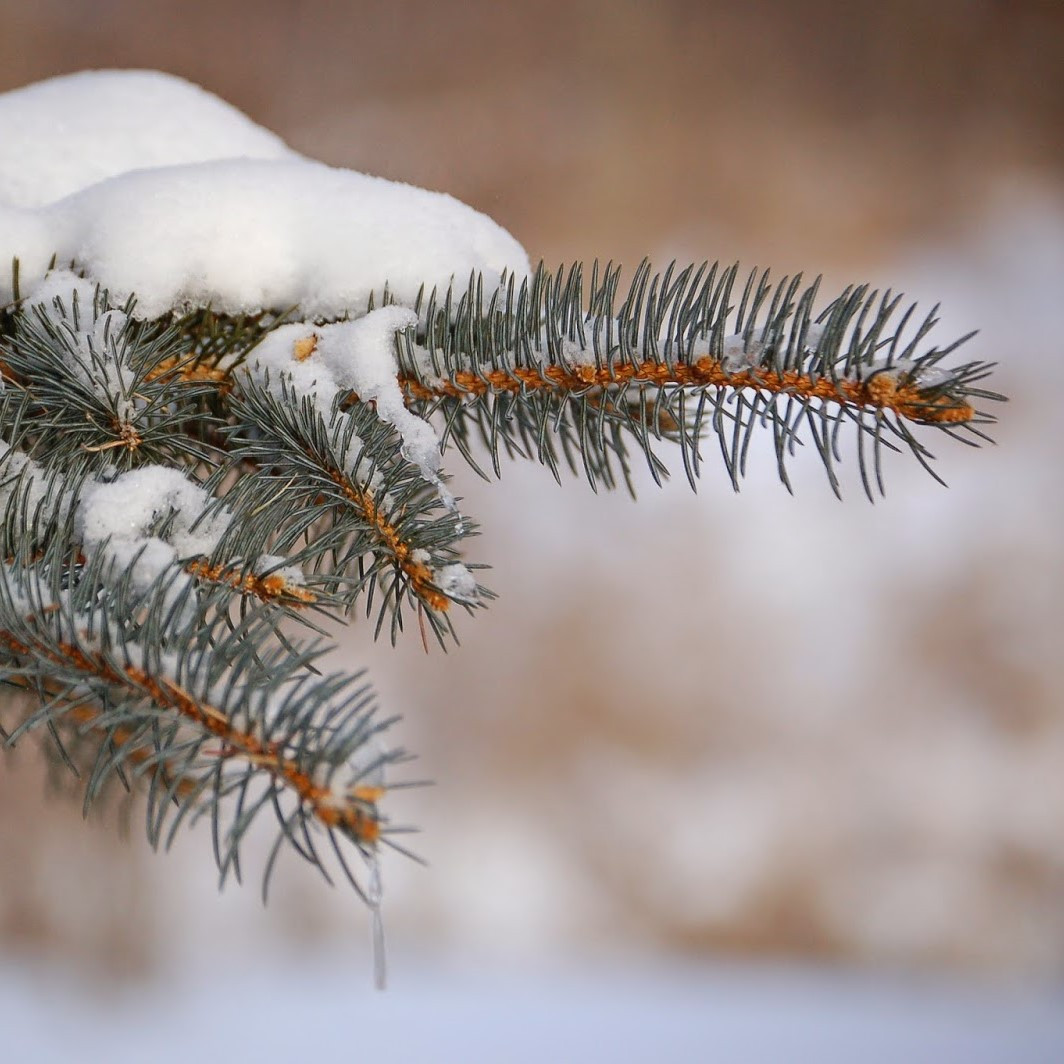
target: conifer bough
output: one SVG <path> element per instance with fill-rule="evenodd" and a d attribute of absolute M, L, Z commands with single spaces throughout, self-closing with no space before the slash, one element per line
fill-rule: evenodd
<path fill-rule="evenodd" d="M 404 753 L 386 742 L 387 725 L 362 677 L 320 672 L 322 623 L 362 609 L 394 641 L 411 622 L 446 646 L 456 610 L 478 610 L 490 597 L 464 547 L 476 528 L 446 488 L 440 454 L 451 444 L 476 470 L 500 472 L 504 455 L 581 472 L 594 487 L 630 483 L 631 461 L 645 461 L 657 481 L 667 474 L 661 453 L 676 450 L 692 486 L 717 451 L 726 477 L 738 489 L 755 434 L 771 438 L 780 479 L 790 489 L 788 463 L 801 446 L 817 454 L 836 493 L 844 446 L 851 449 L 869 498 L 883 491 L 883 453 L 908 452 L 935 477 L 926 441 L 938 432 L 975 444 L 985 439 L 988 363 L 956 359 L 958 345 L 928 346 L 936 312 L 921 316 L 899 296 L 855 286 L 825 298 L 814 283 L 706 263 L 656 272 L 645 262 L 628 278 L 613 264 L 531 269 L 523 248 L 495 223 L 449 197 L 304 160 L 228 105 L 179 79 L 146 72 L 94 73 L 56 79 L 0 96 L 0 256 L 13 265 L 1 295 L 0 493 L 4 506 L 0 601 L 0 665 L 5 683 L 22 693 L 5 707 L 8 744 L 35 730 L 84 779 L 87 804 L 112 780 L 146 789 L 149 840 L 167 845 L 183 822 L 207 816 L 222 877 L 240 874 L 241 840 L 264 812 L 278 829 L 263 877 L 264 892 L 278 853 L 291 848 L 326 874 L 341 873 L 376 910 L 381 896 L 376 860 L 381 845 L 402 848 L 382 806 Z"/>

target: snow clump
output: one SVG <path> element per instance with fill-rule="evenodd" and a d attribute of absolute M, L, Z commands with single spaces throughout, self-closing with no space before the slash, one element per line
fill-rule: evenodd
<path fill-rule="evenodd" d="M 362 402 L 373 402 L 378 417 L 395 427 L 403 439 L 403 456 L 420 468 L 426 479 L 433 479 L 440 468 L 439 438 L 430 424 L 407 409 L 398 380 L 395 352 L 395 332 L 417 324 L 417 316 L 411 309 L 390 304 L 355 320 L 320 326 L 305 322 L 282 326 L 272 331 L 250 354 L 249 371 L 278 393 L 281 379 L 286 377 L 294 391 L 315 395 L 321 409 L 326 411 L 340 393 L 353 391 Z"/>
<path fill-rule="evenodd" d="M 529 258 L 519 243 L 493 220 L 447 195 L 307 160 L 231 106 L 177 77 L 145 71 L 94 71 L 55 79 L 0 95 L 0 132 L 5 150 L 0 167 L 0 262 L 18 260 L 18 280 L 0 276 L 0 304 L 25 296 L 56 322 L 68 322 L 74 295 L 85 312 L 73 326 L 72 359 L 95 390 L 128 397 L 128 370 L 116 339 L 131 319 L 154 319 L 203 307 L 228 315 L 286 311 L 304 320 L 269 333 L 248 362 L 248 371 L 278 389 L 286 376 L 296 394 L 314 395 L 320 410 L 333 410 L 338 396 L 353 391 L 402 436 L 402 453 L 438 491 L 445 506 L 456 506 L 440 480 L 439 436 L 427 422 L 407 409 L 397 376 L 395 333 L 418 323 L 413 307 L 422 292 L 452 288 L 459 299 L 474 273 L 493 283 L 530 276 Z M 207 504 L 190 481 L 165 481 L 163 469 L 131 472 L 86 494 L 80 519 L 85 540 L 130 567 L 135 585 L 145 584 L 181 555 L 209 554 L 224 526 L 197 525 L 201 549 L 191 549 L 192 527 L 180 515 Z M 460 564 L 432 569 L 442 591 L 461 602 L 475 599 L 475 580 Z M 147 532 L 163 498 L 177 513 L 165 538 Z M 116 307 L 136 299 L 128 314 L 93 302 L 98 285 Z M 365 311 L 388 290 L 389 305 Z M 134 413 L 130 397 L 119 414 L 127 420 Z"/>
<path fill-rule="evenodd" d="M 245 371 L 277 396 L 284 396 L 286 386 L 297 394 L 314 395 L 319 409 L 326 414 L 340 396 L 352 391 L 363 402 L 373 402 L 377 416 L 395 427 L 402 439 L 402 457 L 417 466 L 422 477 L 434 486 L 443 505 L 457 514 L 457 502 L 440 478 L 440 441 L 434 426 L 408 409 L 398 380 L 395 350 L 395 333 L 417 324 L 417 316 L 411 309 L 389 304 L 354 320 L 319 326 L 309 322 L 287 324 L 274 329 L 251 351 Z M 475 577 L 463 564 L 454 563 L 431 569 L 433 581 L 440 591 L 455 601 L 472 603 L 478 600 Z M 363 450 L 362 441 L 354 435 L 350 449 L 357 470 Z M 429 553 L 416 549 L 411 560 L 432 567 Z M 370 481 L 369 490 L 376 489 L 381 476 L 379 470 Z M 459 514 L 459 535 L 463 529 Z"/>
<path fill-rule="evenodd" d="M 178 470 L 161 466 L 145 466 L 122 474 L 109 482 L 89 482 L 83 489 L 76 514 L 76 530 L 87 554 L 101 553 L 122 572 L 128 572 L 132 589 L 141 592 L 148 590 L 163 573 L 181 559 L 210 556 L 229 522 L 230 516 L 226 510 L 206 518 L 202 515 L 213 497 Z M 183 586 L 186 577 L 175 581 L 175 587 Z"/>

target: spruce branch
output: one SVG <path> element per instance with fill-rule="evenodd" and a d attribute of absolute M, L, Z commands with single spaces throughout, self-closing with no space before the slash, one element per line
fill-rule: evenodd
<path fill-rule="evenodd" d="M 423 330 L 407 329 L 400 340 L 400 380 L 412 404 L 428 413 L 442 411 L 449 432 L 466 456 L 471 427 L 487 445 L 497 471 L 500 444 L 517 455 L 534 455 L 557 470 L 556 434 L 572 468 L 582 464 L 589 481 L 612 483 L 612 461 L 625 459 L 625 439 L 639 447 L 657 480 L 666 472 L 653 447 L 658 440 L 678 441 L 692 487 L 701 470 L 700 439 L 715 433 L 729 478 L 738 490 L 755 429 L 771 430 L 780 478 L 790 489 L 787 465 L 807 430 L 837 495 L 840 429 L 853 422 L 863 487 L 870 498 L 883 491 L 882 451 L 910 451 L 931 473 L 931 453 L 909 426 L 933 427 L 970 444 L 988 440 L 982 428 L 995 420 L 974 404 L 1003 398 L 980 387 L 993 365 L 974 361 L 947 368 L 941 363 L 973 334 L 942 347 L 919 348 L 937 319 L 937 306 L 915 328 L 915 303 L 899 314 L 902 296 L 851 285 L 818 311 L 819 279 L 803 288 L 801 275 L 770 284 L 767 271 L 750 271 L 736 305 L 738 266 L 671 266 L 656 275 L 644 261 L 621 298 L 621 267 L 593 265 L 586 299 L 582 264 L 550 272 L 541 265 L 530 281 L 490 290 L 475 276 L 462 297 L 431 295 L 423 304 Z"/>
<path fill-rule="evenodd" d="M 125 771 L 131 782 L 148 772 L 154 776 L 149 797 L 149 837 L 157 845 L 168 817 L 175 817 L 173 828 L 190 812 L 211 817 L 221 875 L 239 871 L 239 846 L 259 813 L 270 807 L 279 819 L 279 836 L 319 867 L 313 833 L 323 833 L 335 849 L 339 834 L 367 853 L 381 838 L 379 770 L 403 755 L 378 747 L 377 736 L 390 722 L 377 720 L 371 692 L 358 676 L 316 676 L 306 670 L 323 653 L 320 647 L 293 652 L 270 644 L 275 622 L 264 607 L 233 630 L 224 621 L 225 591 L 199 598 L 190 622 L 183 607 L 191 605 L 187 588 L 176 603 L 169 592 L 174 573 L 165 575 L 146 597 L 103 579 L 105 567 L 89 564 L 75 590 L 55 592 L 56 574 L 39 572 L 41 563 L 29 568 L 0 567 L 0 651 L 5 679 L 42 692 L 41 706 L 10 733 L 9 743 L 46 724 L 56 739 L 73 722 L 83 738 L 97 737 L 95 759 L 86 784 L 86 801 L 94 799 L 109 776 Z M 236 804 L 236 812 L 224 823 L 225 809 Z"/>
<path fill-rule="evenodd" d="M 929 341 L 937 310 L 921 316 L 897 294 L 852 285 L 825 299 L 819 282 L 705 263 L 655 271 L 644 261 L 627 281 L 615 264 L 531 269 L 525 249 L 495 222 L 449 197 L 312 162 L 210 95 L 163 74 L 90 72 L 6 95 L 0 103 L 18 173 L 0 174 L 0 235 L 13 272 L 0 286 L 0 681 L 22 695 L 6 743 L 37 733 L 83 781 L 86 806 L 113 782 L 146 791 L 148 840 L 167 847 L 185 823 L 206 819 L 222 880 L 241 877 L 241 855 L 253 826 L 271 822 L 276 833 L 263 870 L 264 893 L 280 854 L 292 851 L 326 874 L 337 866 L 372 909 L 379 944 L 380 848 L 401 848 L 383 807 L 405 753 L 384 743 L 389 725 L 361 673 L 327 672 L 328 628 L 361 610 L 395 642 L 413 613 L 423 640 L 450 646 L 459 609 L 475 613 L 492 598 L 465 550 L 478 529 L 451 495 L 442 459 L 450 445 L 481 475 L 500 475 L 505 457 L 583 473 L 593 488 L 632 485 L 636 458 L 661 482 L 675 450 L 693 488 L 717 450 L 729 482 L 738 490 L 759 433 L 771 443 L 779 478 L 791 490 L 790 463 L 801 447 L 819 460 L 837 495 L 845 445 L 853 452 L 867 498 L 883 493 L 886 453 L 909 454 L 935 478 L 930 440 L 950 437 L 975 446 L 987 441 L 990 363 L 954 357 L 967 337 L 938 347 Z M 175 115 L 184 134 L 168 145 L 157 134 Z M 48 117 L 49 136 L 39 138 L 33 114 Z M 108 121 L 66 121 L 67 111 Z"/>
<path fill-rule="evenodd" d="M 115 308 L 104 290 L 66 271 L 46 281 L 46 299 L 19 299 L 0 316 L 0 503 L 0 681 L 35 693 L 39 704 L 10 731 L 8 743 L 41 728 L 75 772 L 87 751 L 85 802 L 94 801 L 110 779 L 146 787 L 150 843 L 168 846 L 183 823 L 207 817 L 222 878 L 240 875 L 241 844 L 264 810 L 272 811 L 278 831 L 263 874 L 264 892 L 280 852 L 291 849 L 322 871 L 333 860 L 372 907 L 380 900 L 375 858 L 382 843 L 399 848 L 379 806 L 395 782 L 386 776 L 406 755 L 380 746 L 383 721 L 362 678 L 319 672 L 324 645 L 294 641 L 287 623 L 318 633 L 360 607 L 395 642 L 411 609 L 443 647 L 454 637 L 454 606 L 473 612 L 492 598 L 462 558 L 476 527 L 459 509 L 434 458 L 410 447 L 403 431 L 432 423 L 475 469 L 501 471 L 503 457 L 537 459 L 559 476 L 563 463 L 598 487 L 631 482 L 631 455 L 639 452 L 657 481 L 669 475 L 661 448 L 676 447 L 692 487 L 704 471 L 704 442 L 715 436 L 727 478 L 738 489 L 757 430 L 770 434 L 780 479 L 790 489 L 788 462 L 810 443 L 837 494 L 844 433 L 854 435 L 861 479 L 869 499 L 883 491 L 883 453 L 910 453 L 937 478 L 923 435 L 938 432 L 978 446 L 993 418 L 980 407 L 1001 397 L 983 387 L 990 363 L 946 361 L 967 337 L 941 348 L 925 345 L 937 311 L 920 318 L 896 296 L 852 285 L 818 309 L 820 281 L 785 278 L 705 264 L 655 274 L 645 262 L 623 288 L 620 268 L 595 264 L 588 273 L 580 264 L 491 285 L 480 274 L 443 292 L 423 287 L 410 313 L 370 319 L 394 304 L 386 286 L 360 317 L 300 322 L 291 307 L 232 317 L 205 309 L 141 321 L 132 300 Z M 344 383 L 327 358 L 360 320 L 381 322 L 403 417 L 374 378 L 372 394 Z M 350 847 L 368 863 L 362 876 L 349 863 Z"/>
<path fill-rule="evenodd" d="M 447 612 L 454 601 L 469 609 L 491 593 L 479 586 L 475 597 L 440 584 L 440 573 L 457 560 L 460 541 L 474 534 L 476 528 L 441 497 L 439 487 L 426 479 L 415 464 L 402 457 L 399 435 L 364 405 L 322 413 L 310 399 L 298 395 L 283 378 L 277 391 L 244 376 L 230 405 L 234 423 L 229 435 L 227 474 L 240 464 L 254 471 L 236 481 L 225 502 L 276 533 L 276 549 L 291 552 L 302 542 L 308 546 L 299 557 L 308 561 L 316 572 L 330 572 L 348 610 L 365 593 L 367 614 L 371 613 L 378 587 L 382 593 L 375 629 L 378 635 L 387 619 L 393 643 L 403 626 L 404 601 L 421 610 L 441 644 L 453 631 Z"/>
<path fill-rule="evenodd" d="M 81 451 L 128 468 L 144 463 L 210 461 L 212 451 L 192 426 L 202 427 L 205 403 L 217 388 L 213 381 L 191 378 L 185 371 L 186 361 L 178 355 L 179 335 L 173 330 L 130 318 L 133 302 L 120 309 L 110 305 L 107 293 L 84 282 L 71 291 L 33 304 L 13 316 L 0 356 L 5 368 L 5 378 L 30 399 L 32 420 L 38 434 L 49 433 L 49 451 L 56 457 Z"/>

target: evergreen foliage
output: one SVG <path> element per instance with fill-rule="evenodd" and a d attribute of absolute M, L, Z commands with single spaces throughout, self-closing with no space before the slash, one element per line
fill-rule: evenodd
<path fill-rule="evenodd" d="M 112 780 L 146 787 L 148 837 L 166 846 L 183 823 L 207 816 L 222 877 L 240 874 L 240 844 L 261 814 L 275 819 L 277 834 L 264 879 L 286 847 L 319 868 L 336 867 L 375 905 L 374 859 L 379 845 L 399 845 L 381 805 L 403 752 L 386 744 L 388 724 L 363 677 L 321 674 L 322 624 L 363 610 L 394 642 L 412 623 L 447 646 L 456 609 L 477 610 L 491 597 L 460 563 L 475 529 L 373 404 L 348 391 L 324 406 L 287 379 L 247 372 L 257 346 L 293 315 L 288 308 L 238 319 L 205 309 L 146 323 L 111 305 L 106 292 L 44 305 L 17 297 L 0 316 L 2 563 L 0 567 L 0 665 L 4 682 L 33 694 L 34 708 L 8 724 L 8 743 L 36 731 L 83 780 L 87 804 Z M 727 482 L 739 488 L 755 433 L 768 433 L 787 489 L 789 460 L 803 444 L 818 454 L 834 491 L 847 439 L 870 499 L 883 490 L 883 453 L 906 452 L 934 474 L 928 440 L 942 433 L 978 445 L 991 418 L 978 408 L 1000 397 L 982 387 L 990 365 L 953 359 L 958 344 L 926 346 L 935 311 L 921 318 L 897 296 L 854 286 L 822 302 L 818 283 L 702 264 L 656 273 L 644 262 L 625 286 L 619 267 L 539 269 L 530 280 L 474 278 L 454 291 L 421 291 L 418 324 L 395 332 L 396 372 L 405 397 L 477 471 L 501 473 L 504 458 L 525 458 L 583 474 L 594 488 L 629 484 L 633 460 L 644 460 L 656 480 L 666 477 L 665 451 L 675 451 L 693 487 L 716 450 Z M 146 526 L 122 542 L 93 530 L 100 499 L 123 500 L 124 485 L 167 485 Z M 166 481 L 159 469 L 180 470 L 180 481 Z M 353 852 L 368 860 L 368 870 L 351 866 Z"/>

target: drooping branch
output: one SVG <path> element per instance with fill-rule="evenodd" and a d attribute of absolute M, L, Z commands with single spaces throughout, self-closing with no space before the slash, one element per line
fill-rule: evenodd
<path fill-rule="evenodd" d="M 10 632 L 0 629 L 0 643 L 9 653 L 21 658 L 44 659 L 61 668 L 124 691 L 127 698 L 147 697 L 154 707 L 199 727 L 220 741 L 220 748 L 213 756 L 225 759 L 235 758 L 264 770 L 291 791 L 296 797 L 325 826 L 343 828 L 357 842 L 374 843 L 380 838 L 380 820 L 375 806 L 384 793 L 383 787 L 356 785 L 340 796 L 329 786 L 317 783 L 297 761 L 285 753 L 285 743 L 275 740 L 267 741 L 235 726 L 227 715 L 207 702 L 198 698 L 168 677 L 151 673 L 144 668 L 130 663 L 117 667 L 104 654 L 88 652 L 81 646 L 71 643 L 58 643 L 54 650 L 26 644 Z M 130 741 L 127 733 L 122 742 Z"/>
<path fill-rule="evenodd" d="M 906 336 L 913 308 L 893 320 L 899 298 L 850 288 L 814 315 L 817 286 L 753 274 L 733 301 L 737 270 L 700 267 L 654 275 L 641 265 L 622 299 L 617 269 L 594 270 L 586 300 L 580 265 L 492 288 L 476 275 L 458 297 L 419 296 L 416 310 L 321 326 L 272 313 L 230 319 L 205 312 L 141 323 L 75 278 L 82 310 L 61 300 L 15 311 L 0 327 L 5 371 L 15 385 L 0 402 L 4 433 L 5 555 L 24 586 L 82 596 L 80 607 L 38 640 L 32 618 L 0 625 L 0 673 L 40 693 L 43 705 L 21 727 L 72 725 L 100 742 L 91 787 L 125 765 L 152 779 L 149 838 L 158 841 L 169 807 L 177 807 L 170 831 L 193 808 L 212 812 L 219 866 L 238 870 L 237 845 L 256 811 L 272 803 L 283 840 L 320 868 L 311 828 L 346 837 L 368 856 L 385 837 L 377 807 L 385 789 L 366 768 L 364 705 L 332 706 L 344 683 L 318 679 L 278 625 L 286 607 L 313 629 L 309 614 L 346 614 L 361 594 L 396 639 L 408 601 L 444 645 L 455 603 L 472 609 L 490 595 L 459 560 L 461 542 L 475 531 L 447 490 L 434 447 L 411 449 L 403 424 L 453 443 L 476 466 L 469 429 L 477 430 L 497 470 L 501 450 L 583 469 L 592 485 L 629 477 L 628 447 L 644 454 L 656 479 L 667 473 L 656 446 L 676 444 L 692 485 L 700 472 L 703 435 L 715 433 L 729 478 L 737 488 L 756 431 L 769 429 L 782 481 L 794 449 L 810 438 L 837 492 L 842 430 L 855 428 L 861 477 L 869 495 L 882 487 L 881 450 L 907 450 L 935 475 L 916 427 L 984 440 L 979 401 L 1001 398 L 980 386 L 991 367 L 984 363 L 943 364 L 958 344 L 921 349 L 935 311 Z M 352 386 L 337 339 L 377 327 L 387 393 Z M 237 806 L 222 852 L 217 817 L 227 795 Z M 138 516 L 122 510 L 132 489 L 139 494 Z M 255 780 L 266 780 L 265 794 L 248 797 Z M 48 368 L 57 351 L 61 369 L 50 378 Z M 114 613 L 85 623 L 95 608 Z"/>
<path fill-rule="evenodd" d="M 324 566 L 333 573 L 349 605 L 366 589 L 370 595 L 377 581 L 387 575 L 378 627 L 391 612 L 393 640 L 402 616 L 398 610 L 404 597 L 427 610 L 425 614 L 438 638 L 448 631 L 447 616 L 454 602 L 473 607 L 483 592 L 456 559 L 458 542 L 473 531 L 472 523 L 462 518 L 439 484 L 426 479 L 421 469 L 402 455 L 400 437 L 365 404 L 325 414 L 307 397 L 293 393 L 283 377 L 278 388 L 245 377 L 230 399 L 235 421 L 229 448 L 230 469 L 241 463 L 254 471 L 238 478 L 225 499 L 245 528 L 257 524 L 273 530 L 281 551 L 294 551 L 303 541 L 309 567 Z"/>

